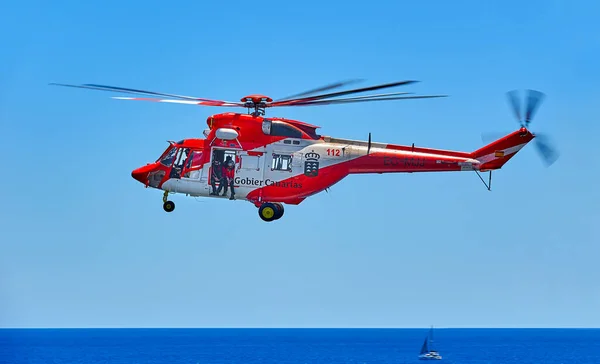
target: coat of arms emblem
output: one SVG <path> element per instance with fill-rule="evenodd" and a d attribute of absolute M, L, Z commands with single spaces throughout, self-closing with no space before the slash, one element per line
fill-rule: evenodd
<path fill-rule="evenodd" d="M 319 161 L 320 155 L 313 150 L 313 151 L 305 154 L 304 173 L 307 177 L 315 177 L 318 175 L 319 165 Z"/>

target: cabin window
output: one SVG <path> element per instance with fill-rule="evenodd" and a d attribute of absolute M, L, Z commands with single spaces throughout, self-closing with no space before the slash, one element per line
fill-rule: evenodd
<path fill-rule="evenodd" d="M 241 169 L 254 170 L 259 170 L 259 156 L 243 155 L 241 157 Z"/>
<path fill-rule="evenodd" d="M 286 154 L 278 154 L 274 153 L 273 156 L 272 165 L 271 170 L 286 171 L 292 172 L 292 155 Z"/>

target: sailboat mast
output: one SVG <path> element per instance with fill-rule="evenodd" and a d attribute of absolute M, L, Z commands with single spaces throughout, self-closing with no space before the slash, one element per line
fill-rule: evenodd
<path fill-rule="evenodd" d="M 433 344 L 434 339 L 433 338 L 433 326 L 431 326 L 430 329 L 430 333 L 429 338 L 430 342 L 429 346 L 430 346 L 429 350 L 433 351 L 435 350 Z"/>

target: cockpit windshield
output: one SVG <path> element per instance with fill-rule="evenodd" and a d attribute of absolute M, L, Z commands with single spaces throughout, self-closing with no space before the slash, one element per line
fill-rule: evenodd
<path fill-rule="evenodd" d="M 178 148 L 173 146 L 170 146 L 167 152 L 163 154 L 163 155 L 160 159 L 160 163 L 164 165 L 165 166 L 170 167 L 172 164 L 175 158 Z"/>
<path fill-rule="evenodd" d="M 169 174 L 171 178 L 180 178 L 184 169 L 185 164 L 186 174 L 191 171 L 200 169 L 202 166 L 202 151 L 200 150 L 191 151 L 190 148 L 179 147 L 172 145 L 165 151 L 158 161 L 163 165 L 171 169 Z"/>
<path fill-rule="evenodd" d="M 189 148 L 173 148 L 176 152 L 174 155 L 174 162 L 171 169 L 170 176 L 172 178 L 180 178 L 183 168 L 184 164 L 187 159 L 189 151 Z"/>

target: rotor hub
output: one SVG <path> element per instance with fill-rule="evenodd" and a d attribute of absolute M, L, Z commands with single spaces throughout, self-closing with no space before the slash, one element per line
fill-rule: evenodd
<path fill-rule="evenodd" d="M 248 110 L 250 113 L 250 109 L 254 109 L 254 112 L 252 112 L 252 115 L 257 116 L 264 115 L 267 104 L 273 101 L 273 99 L 267 96 L 258 94 L 249 95 L 244 97 L 240 100 Z"/>
<path fill-rule="evenodd" d="M 271 102 L 274 100 L 273 99 L 267 96 L 258 94 L 252 94 L 254 95 L 249 95 L 242 98 L 240 101 L 245 103 L 250 102 L 254 102 L 252 103 L 258 104 L 262 102 Z"/>

